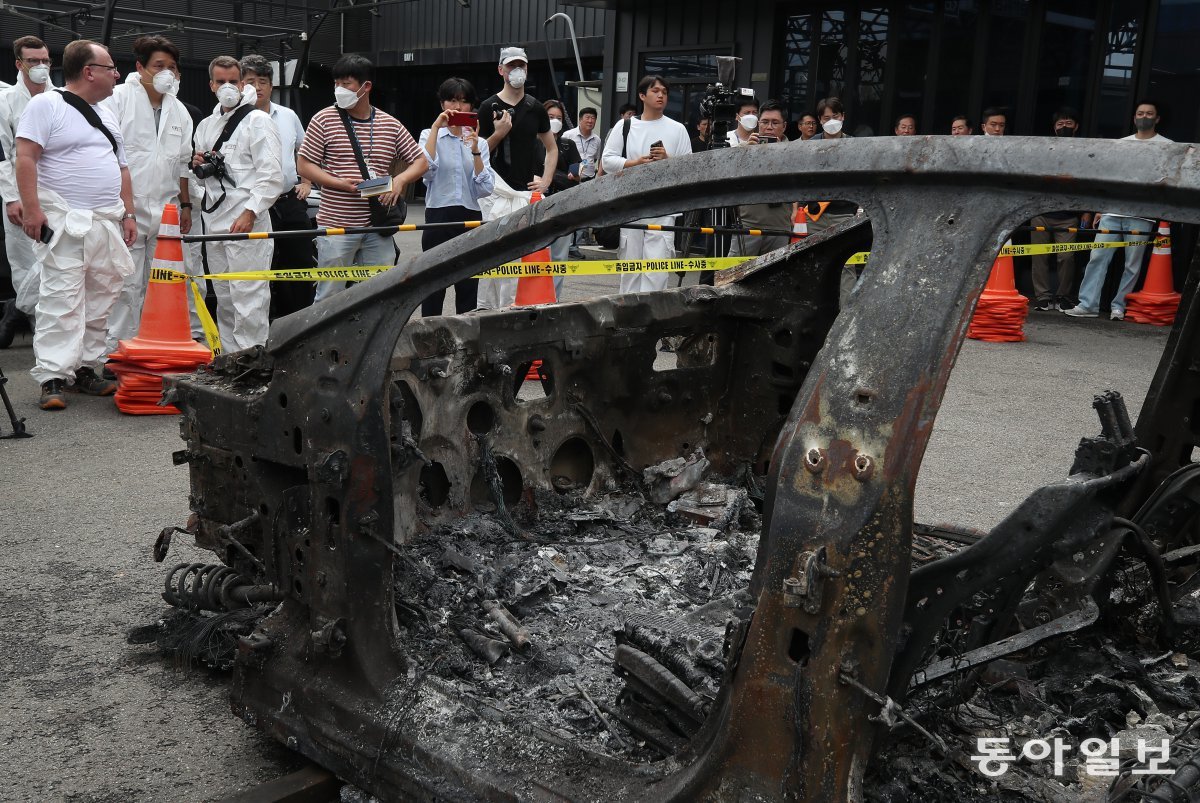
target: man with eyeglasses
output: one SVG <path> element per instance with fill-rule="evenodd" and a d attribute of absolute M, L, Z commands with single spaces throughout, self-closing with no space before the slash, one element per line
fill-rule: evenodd
<path fill-rule="evenodd" d="M 311 179 L 298 176 L 296 157 L 305 132 L 297 114 L 289 108 L 273 101 L 273 70 L 270 62 L 262 55 L 250 54 L 239 60 L 244 82 L 256 90 L 255 107 L 268 115 L 277 128 L 281 144 L 283 191 L 269 211 L 273 231 L 293 231 L 313 228 L 316 224 L 309 218 L 307 201 L 313 186 Z M 315 286 L 314 282 L 280 281 L 271 283 L 270 319 L 274 320 L 310 306 L 314 301 Z M 275 241 L 271 268 L 275 270 L 316 268 L 316 238 L 283 238 Z"/>
<path fill-rule="evenodd" d="M 21 224 L 21 206 L 17 190 L 13 165 L 15 158 L 15 133 L 18 121 L 30 100 L 52 86 L 50 76 L 51 58 L 46 44 L 35 36 L 25 36 L 16 40 L 13 45 L 18 73 L 16 84 L 0 93 L 0 151 L 5 156 L 0 162 L 0 194 L 5 206 L 4 224 L 5 244 L 16 298 L 2 306 L 0 317 L 0 350 L 10 346 L 18 329 L 33 315 L 37 299 L 40 266 L 34 254 L 33 241 L 23 235 Z"/>
<path fill-rule="evenodd" d="M 109 313 L 134 265 L 127 248 L 137 236 L 132 187 L 120 126 L 110 110 L 98 104 L 112 93 L 120 75 L 107 48 L 87 40 L 76 40 L 66 46 L 62 60 L 66 92 L 44 92 L 30 101 L 16 128 L 16 178 L 22 210 L 22 227 L 42 261 L 33 345 L 35 364 L 30 374 L 41 384 L 40 408 L 53 411 L 66 407 L 65 389 L 102 396 L 116 392 L 116 382 L 102 378 L 96 370 L 104 360 Z"/>
<path fill-rule="evenodd" d="M 791 203 L 775 202 L 744 205 L 737 207 L 741 226 L 748 228 L 761 229 L 790 230 L 793 211 Z M 784 135 L 787 125 L 782 105 L 774 100 L 766 100 L 758 110 L 757 131 L 751 134 L 748 145 L 773 144 L 787 141 Z M 789 241 L 788 236 L 735 236 L 731 243 L 729 256 L 757 256 L 787 245 Z"/>
<path fill-rule="evenodd" d="M 819 124 L 816 116 L 807 112 L 802 116 L 798 126 L 801 141 L 806 141 L 815 138 L 818 132 Z"/>

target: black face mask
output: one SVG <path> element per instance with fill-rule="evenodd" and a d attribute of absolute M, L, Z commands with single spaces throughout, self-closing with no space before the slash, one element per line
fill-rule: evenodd
<path fill-rule="evenodd" d="M 1063 127 L 1055 129 L 1055 135 L 1059 137 L 1075 137 L 1076 129 L 1068 127 Z"/>

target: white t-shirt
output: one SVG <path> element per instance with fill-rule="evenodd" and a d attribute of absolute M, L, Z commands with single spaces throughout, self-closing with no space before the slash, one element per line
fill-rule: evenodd
<path fill-rule="evenodd" d="M 92 106 L 116 140 L 118 148 L 115 156 L 109 139 L 88 122 L 78 111 L 67 104 L 60 93 L 52 91 L 39 94 L 30 101 L 18 123 L 16 137 L 33 141 L 44 149 L 38 164 L 38 185 L 57 192 L 74 209 L 103 209 L 120 203 L 121 168 L 127 166 L 120 126 L 109 109 L 96 105 Z"/>
<path fill-rule="evenodd" d="M 1173 141 L 1160 134 L 1156 133 L 1153 137 L 1146 139 L 1139 140 L 1137 134 L 1132 134 L 1121 139 L 1125 141 L 1133 140 L 1145 142 L 1158 142 L 1173 143 Z"/>
<path fill-rule="evenodd" d="M 1122 141 L 1156 142 L 1169 143 L 1174 142 L 1160 134 L 1155 133 L 1155 136 L 1147 139 L 1139 139 L 1136 134 L 1130 135 L 1122 138 Z M 1105 212 L 1103 215 L 1120 218 L 1126 218 L 1131 216 L 1117 213 Z M 1099 227 L 1097 220 L 1094 224 Z M 1141 220 L 1146 218 L 1137 218 Z"/>
<path fill-rule="evenodd" d="M 648 155 L 652 144 L 661 140 L 669 159 L 691 154 L 691 140 L 685 127 L 676 121 L 666 117 L 648 121 L 636 117 L 632 119 L 625 159 L 621 157 L 624 123 L 617 123 L 608 136 L 603 153 L 603 165 L 606 173 L 616 173 L 624 169 L 624 161 Z"/>

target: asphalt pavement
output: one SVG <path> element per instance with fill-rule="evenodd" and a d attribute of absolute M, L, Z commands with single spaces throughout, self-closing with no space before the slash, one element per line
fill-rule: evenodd
<path fill-rule="evenodd" d="M 177 667 L 159 658 L 152 648 L 127 645 L 126 631 L 154 621 L 165 611 L 160 595 L 165 566 L 151 560 L 151 546 L 162 527 L 183 524 L 188 517 L 188 470 L 172 465 L 171 453 L 182 448 L 175 416 L 129 417 L 118 412 L 110 399 L 70 396 L 68 410 L 48 414 L 36 408 L 38 389 L 28 373 L 33 354 L 26 334 L 0 356 L 11 400 L 35 437 L 25 440 L 0 440 L 0 726 L 0 800 L 75 801 L 188 801 L 216 799 L 294 770 L 299 763 L 291 753 L 230 715 L 223 675 Z M 1035 487 L 1064 476 L 1079 438 L 1100 431 L 1090 403 L 1095 392 L 1119 389 L 1135 417 L 1167 338 L 1167 330 L 1127 323 L 1071 319 L 1057 313 L 1031 313 L 1024 344 L 966 343 L 955 368 L 917 486 L 917 519 L 989 528 Z M 615 279 L 590 278 L 567 281 L 566 300 L 615 291 Z M 177 536 L 168 563 L 212 558 Z M 398 237 L 403 252 L 419 248 L 417 234 Z M 7 419 L 0 416 L 0 435 L 11 432 Z"/>

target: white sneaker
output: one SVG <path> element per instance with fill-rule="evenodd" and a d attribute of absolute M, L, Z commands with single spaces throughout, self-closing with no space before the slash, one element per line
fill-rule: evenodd
<path fill-rule="evenodd" d="M 1124 312 L 1116 309 L 1112 309 L 1110 313 L 1110 320 L 1115 321 L 1124 321 Z"/>
<path fill-rule="evenodd" d="M 1072 308 L 1063 310 L 1064 314 L 1074 317 L 1089 318 L 1094 318 L 1099 317 L 1098 311 L 1090 311 L 1080 305 L 1078 305 Z"/>

